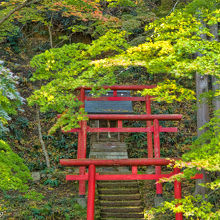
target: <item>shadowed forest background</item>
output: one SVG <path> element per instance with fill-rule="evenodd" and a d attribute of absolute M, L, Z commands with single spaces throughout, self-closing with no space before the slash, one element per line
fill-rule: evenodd
<path fill-rule="evenodd" d="M 151 95 L 156 97 L 151 114 L 183 114 L 182 122 L 166 123 L 166 126 L 176 126 L 180 129 L 178 133 L 161 134 L 161 157 L 176 157 L 184 159 L 176 165 L 185 171 L 179 178 L 183 178 L 183 197 L 181 207 L 185 219 L 220 219 L 219 205 L 220 197 L 219 191 L 220 153 L 220 116 L 219 63 L 220 59 L 219 32 L 220 13 L 219 0 L 99 0 L 95 1 L 87 0 L 6 0 L 0 2 L 0 174 L 0 218 L 7 219 L 86 219 L 86 209 L 76 203 L 77 181 L 65 182 L 65 176 L 70 170 L 64 169 L 58 164 L 61 158 L 77 158 L 77 134 L 62 133 L 60 128 L 67 130 L 78 126 L 79 121 L 86 118 L 86 113 L 80 110 L 80 102 L 75 99 L 78 95 L 75 89 L 81 86 L 95 87 L 93 92 L 98 96 L 106 92 L 98 89 L 103 85 L 159 85 L 154 89 L 144 90 L 141 95 Z M 174 219 L 173 214 L 178 211 L 173 200 L 173 178 L 164 183 L 164 195 L 166 203 L 160 207 L 154 208 L 153 200 L 155 181 L 143 181 L 139 183 L 145 208 L 145 219 Z M 124 138 L 128 148 L 129 158 L 147 158 L 146 133 L 131 133 Z M 190 176 L 199 171 L 204 174 L 204 179 L 200 181 L 190 180 Z M 136 102 L 133 107 L 135 112 L 144 113 L 144 106 Z M 99 219 L 99 209 L 96 208 L 96 218 Z M 142 126 L 141 122 L 137 122 L 136 126 Z M 58 120 L 56 114 L 62 114 Z"/>

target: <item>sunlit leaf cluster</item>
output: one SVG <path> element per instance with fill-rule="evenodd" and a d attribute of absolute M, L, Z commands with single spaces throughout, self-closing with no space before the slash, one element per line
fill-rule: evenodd
<path fill-rule="evenodd" d="M 128 45 L 125 39 L 125 32 L 110 31 L 104 35 L 90 45 L 81 43 L 66 45 L 60 48 L 54 48 L 34 57 L 31 62 L 31 65 L 37 69 L 33 76 L 32 80 L 47 80 L 47 84 L 42 86 L 39 90 L 35 90 L 33 95 L 28 100 L 30 105 L 38 104 L 43 112 L 51 110 L 61 113 L 65 112 L 59 120 L 59 121 L 56 125 L 68 126 L 65 128 L 73 127 L 77 127 L 77 122 L 81 118 L 82 112 L 79 114 L 79 107 L 81 103 L 77 99 L 77 94 L 76 89 L 82 86 L 93 87 L 97 88 L 103 85 L 107 85 L 114 84 L 115 80 L 114 71 L 115 67 L 108 69 L 97 67 L 95 65 L 91 65 L 91 62 L 99 57 L 111 56 L 112 55 L 123 52 L 128 46 Z M 73 113 L 77 117 L 72 117 Z M 65 114 L 69 114 L 69 116 L 64 116 Z"/>
<path fill-rule="evenodd" d="M 164 101 L 168 103 L 172 103 L 174 101 L 182 102 L 188 100 L 195 100 L 195 92 L 189 89 L 187 89 L 182 86 L 177 84 L 175 80 L 167 80 L 164 82 L 158 83 L 156 88 L 150 89 L 142 90 L 144 91 L 140 93 L 143 95 L 149 95 L 155 97 L 154 100 L 158 101 L 159 102 Z"/>
<path fill-rule="evenodd" d="M 196 196 L 187 196 L 184 198 L 179 200 L 175 200 L 171 202 L 167 202 L 165 201 L 162 206 L 156 209 L 154 209 L 155 212 L 166 213 L 166 211 L 171 211 L 175 213 L 179 213 L 182 212 L 184 216 L 184 218 L 189 219 L 196 219 L 194 218 L 201 219 L 207 219 L 205 220 L 217 219 L 220 217 L 220 213 L 218 212 L 214 212 L 212 211 L 213 205 L 205 200 L 204 201 L 203 197 L 200 195 Z"/>

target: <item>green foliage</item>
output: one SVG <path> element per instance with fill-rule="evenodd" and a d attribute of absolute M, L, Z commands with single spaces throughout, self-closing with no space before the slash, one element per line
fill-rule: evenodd
<path fill-rule="evenodd" d="M 147 146 L 146 139 L 146 134 L 144 133 L 132 133 L 130 136 L 125 139 L 125 141 L 128 145 L 128 148 L 129 158 L 142 158 L 146 157 L 147 153 L 146 144 Z M 133 124 L 137 127 L 141 125 L 137 123 L 136 123 Z"/>
<path fill-rule="evenodd" d="M 0 141 L 0 189 L 3 190 L 27 190 L 27 187 L 28 188 L 26 184 L 31 178 L 30 173 L 28 169 L 24 164 L 22 159 L 16 154 L 12 151 L 8 144 L 1 140 Z"/>
<path fill-rule="evenodd" d="M 13 152 L 8 144 L 2 140 L 0 140 L 0 182 L 0 190 L 26 190 L 29 188 L 26 184 L 31 177 L 28 168 L 24 164 L 22 159 L 18 155 Z M 9 70 L 0 65 L 0 134 L 8 130 L 6 126 L 7 125 L 7 121 L 11 119 L 10 115 L 16 114 L 16 111 L 23 102 L 24 100 L 20 95 L 16 88 L 16 84 L 18 78 L 12 74 Z"/>
<path fill-rule="evenodd" d="M 185 166 L 190 168 L 197 167 L 197 169 L 205 169 L 211 172 L 216 171 L 220 171 L 220 126 L 219 128 L 220 120 L 219 115 L 220 111 L 218 111 L 215 116 L 210 120 L 211 121 L 201 128 L 206 130 L 193 144 L 191 147 L 191 150 L 187 153 L 183 155 L 184 162 L 185 161 L 190 161 L 190 163 L 186 163 Z"/>
<path fill-rule="evenodd" d="M 149 24 L 145 29 L 149 36 L 144 43 L 135 47 L 130 47 L 125 53 L 108 58 L 94 61 L 95 65 L 107 68 L 113 66 L 129 67 L 130 66 L 141 66 L 146 68 L 147 72 L 154 74 L 164 74 L 164 78 L 170 77 L 187 79 L 192 80 L 196 73 L 213 75 L 219 77 L 220 50 L 220 46 L 219 42 L 209 40 L 214 38 L 207 26 L 219 23 L 219 6 L 215 0 L 210 1 L 206 5 L 207 1 L 194 0 L 187 7 L 181 10 L 177 10 L 166 17 Z M 189 167 L 184 170 L 184 175 L 179 175 L 170 180 L 179 179 L 192 176 L 202 169 L 213 172 L 219 171 L 220 157 L 220 152 L 219 125 L 219 116 L 212 119 L 206 126 L 207 131 L 193 143 L 192 148 L 187 154 L 183 155 L 183 159 L 188 162 L 180 162 L 179 167 Z M 187 197 L 180 206 L 176 207 L 177 202 L 166 202 L 163 207 L 158 210 L 160 211 L 169 210 L 174 212 L 178 212 L 182 211 L 187 218 L 216 219 L 219 217 L 218 211 L 214 213 L 212 209 L 214 207 L 208 202 L 201 201 L 201 198 Z M 156 88 L 143 93 L 156 96 L 156 100 L 161 101 L 173 102 L 173 100 L 180 101 L 187 99 L 195 99 L 193 91 L 186 89 L 172 81 L 162 83 Z M 219 188 L 219 179 L 207 186 L 214 189 Z M 218 91 L 214 96 L 219 96 Z M 206 39 L 203 37 L 205 34 L 208 38 Z M 201 21 L 202 19 L 207 28 Z"/>
<path fill-rule="evenodd" d="M 196 72 L 203 74 L 218 75 L 220 70 L 218 64 L 220 61 L 220 47 L 219 42 L 207 40 L 200 36 L 206 34 L 209 38 L 214 38 L 207 27 L 206 29 L 199 19 L 197 13 L 189 13 L 189 8 L 185 8 L 185 9 L 177 11 L 164 18 L 155 21 L 146 26 L 145 30 L 147 31 L 149 37 L 148 37 L 146 42 L 135 47 L 130 47 L 125 54 L 114 56 L 116 57 L 98 61 L 95 62 L 106 67 L 117 65 L 127 67 L 133 65 L 145 67 L 149 73 L 157 74 L 158 73 L 171 74 L 172 77 L 178 78 L 182 77 L 192 79 Z M 204 22 L 215 24 L 219 21 L 219 10 L 215 8 L 216 9 L 205 9 L 200 12 L 205 17 Z M 199 52 L 202 56 L 196 56 Z M 209 2 L 215 2 L 214 0 Z"/>
<path fill-rule="evenodd" d="M 217 111 L 212 119 L 205 126 L 201 128 L 206 130 L 203 134 L 196 139 L 191 146 L 191 150 L 183 155 L 181 161 L 177 161 L 175 166 L 180 168 L 184 168 L 183 174 L 178 174 L 170 178 L 162 180 L 165 181 L 171 182 L 175 180 L 181 180 L 185 178 L 189 179 L 201 170 L 205 170 L 214 173 L 220 171 L 220 130 L 219 123 L 220 125 L 219 111 Z M 155 212 L 161 212 L 163 213 L 168 210 L 175 212 L 183 212 L 185 217 L 188 219 L 193 219 L 196 217 L 200 219 L 218 219 L 220 216 L 220 212 L 218 208 L 214 210 L 214 205 L 208 200 L 211 194 L 215 194 L 219 191 L 220 185 L 220 180 L 217 175 L 213 175 L 213 181 L 209 183 L 203 185 L 203 187 L 206 187 L 212 190 L 207 196 L 207 202 L 200 196 L 188 196 L 183 199 L 179 201 L 165 202 L 162 207 L 158 208 Z M 182 205 L 177 207 L 175 206 L 177 203 Z"/>
<path fill-rule="evenodd" d="M 213 205 L 209 202 L 205 201 L 202 196 L 199 195 L 195 197 L 191 196 L 187 196 L 183 199 L 177 200 L 175 200 L 171 202 L 164 202 L 162 207 L 156 208 L 158 209 L 152 209 L 156 212 L 162 212 L 163 214 L 167 211 L 171 211 L 175 213 L 183 212 L 186 219 L 196 219 L 194 218 L 208 220 L 213 219 L 217 219 L 220 217 L 220 213 L 218 212 L 214 212 L 212 211 Z M 176 205 L 179 204 L 178 206 Z"/>
<path fill-rule="evenodd" d="M 3 131 L 7 131 L 6 124 L 7 126 L 7 121 L 11 119 L 10 115 L 16 114 L 16 111 L 19 107 L 24 101 L 24 99 L 22 98 L 17 90 L 16 86 L 18 78 L 11 72 L 0 64 L 0 135 Z"/>
<path fill-rule="evenodd" d="M 39 193 L 34 190 L 29 190 L 31 191 L 26 192 L 24 196 L 24 198 L 28 199 L 29 200 L 40 201 L 45 197 L 40 193 Z"/>
<path fill-rule="evenodd" d="M 58 187 L 59 183 L 60 185 L 59 180 L 55 179 L 47 179 L 44 183 L 44 185 L 50 185 L 52 187 Z"/>
<path fill-rule="evenodd" d="M 154 100 L 159 101 L 157 102 L 165 101 L 168 103 L 172 103 L 174 100 L 180 102 L 182 102 L 186 100 L 195 100 L 195 92 L 191 90 L 187 89 L 180 85 L 177 85 L 175 80 L 169 81 L 171 80 L 166 80 L 165 82 L 159 83 L 158 83 L 157 87 L 156 87 L 152 89 L 147 89 L 140 93 L 143 95 L 149 95 L 155 97 Z"/>
<path fill-rule="evenodd" d="M 2 42 L 8 37 L 13 37 L 20 29 L 20 24 L 24 24 L 30 21 L 34 20 L 43 21 L 44 19 L 39 12 L 38 14 L 36 4 L 30 4 L 26 6 L 28 7 L 21 7 L 21 9 L 17 11 L 16 8 L 24 3 L 24 1 L 20 0 L 10 0 L 8 1 L 2 1 L 1 3 L 1 7 L 0 20 L 2 19 L 14 10 L 15 10 L 15 13 L 12 13 L 6 20 L 6 21 L 1 24 L 0 25 L 1 30 L 0 33 L 0 42 Z"/>
<path fill-rule="evenodd" d="M 108 8 L 109 7 L 115 7 L 119 6 L 126 7 L 135 7 L 136 5 L 134 1 L 130 0 L 116 0 L 118 1 L 112 0 L 107 0 L 107 2 L 109 2 Z"/>
<path fill-rule="evenodd" d="M 80 43 L 76 44 L 65 45 L 61 48 L 52 49 L 34 57 L 31 62 L 31 65 L 37 69 L 33 76 L 33 80 L 50 80 L 46 85 L 42 86 L 40 90 L 35 90 L 32 96 L 28 98 L 29 104 L 32 105 L 36 104 L 40 106 L 41 111 L 45 112 L 51 110 L 63 113 L 55 125 L 51 130 L 53 133 L 57 128 L 62 126 L 64 130 L 68 130 L 74 127 L 78 127 L 78 121 L 85 119 L 85 113 L 83 110 L 79 110 L 80 102 L 76 101 L 76 94 L 75 89 L 82 86 L 98 88 L 103 85 L 114 84 L 115 76 L 113 70 L 116 68 L 108 69 L 108 70 L 97 67 L 91 63 L 93 60 L 100 56 L 114 55 L 114 54 L 123 52 L 128 46 L 125 39 L 125 32 L 119 33 L 115 31 L 110 31 L 97 40 L 96 40 L 90 45 Z"/>
<path fill-rule="evenodd" d="M 1 211 L 4 211 L 4 218 L 10 218 L 35 219 L 45 219 L 49 218 L 60 219 L 86 219 L 86 209 L 81 207 L 80 205 L 76 203 L 76 199 L 71 196 L 64 196 L 67 198 L 61 198 L 59 193 L 55 195 L 54 191 L 51 196 L 46 201 L 41 199 L 43 198 L 41 194 L 30 193 L 31 196 L 16 194 L 13 195 L 5 194 L 2 200 L 0 198 L 1 204 Z"/>

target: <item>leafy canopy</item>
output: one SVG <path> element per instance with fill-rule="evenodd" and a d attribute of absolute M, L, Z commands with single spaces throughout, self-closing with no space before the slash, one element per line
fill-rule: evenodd
<path fill-rule="evenodd" d="M 166 80 L 166 77 L 175 78 L 179 81 L 182 79 L 187 80 L 192 80 L 197 72 L 202 75 L 214 75 L 219 81 L 220 75 L 220 71 L 219 67 L 220 59 L 220 45 L 218 41 L 214 41 L 214 36 L 211 32 L 209 27 L 216 24 L 220 21 L 220 13 L 218 1 L 214 0 L 209 1 L 195 0 L 182 10 L 177 10 L 166 17 L 149 24 L 145 29 L 149 33 L 146 42 L 135 47 L 128 48 L 126 52 L 109 58 L 93 61 L 94 65 L 108 68 L 114 66 L 128 67 L 133 65 L 146 67 L 148 73 L 155 74 L 159 73 L 164 75 L 165 79 L 157 88 L 143 92 L 143 94 L 155 95 L 158 101 L 165 101 L 172 102 L 173 100 L 180 101 L 184 101 L 188 99 L 194 99 L 194 92 L 186 89 L 179 85 L 174 80 Z M 220 156 L 220 144 L 219 118 L 220 112 L 217 110 L 215 117 L 204 127 L 207 131 L 202 135 L 192 144 L 191 151 L 183 155 L 184 162 L 179 162 L 176 166 L 182 167 L 186 168 L 183 175 L 178 175 L 167 181 L 173 181 L 174 179 L 189 178 L 202 169 L 212 172 L 219 172 Z M 213 210 L 213 205 L 209 202 L 203 201 L 201 197 L 196 197 L 190 196 L 180 201 L 165 202 L 163 206 L 158 209 L 160 213 L 169 210 L 175 213 L 179 212 L 183 212 L 185 218 L 193 219 L 194 217 L 204 219 L 217 219 L 220 215 L 219 210 Z M 220 179 L 215 177 L 214 181 L 204 186 L 216 191 L 220 189 Z M 219 97 L 219 90 L 215 92 L 215 96 Z M 176 204 L 182 202 L 182 204 L 176 208 Z"/>
<path fill-rule="evenodd" d="M 80 102 L 76 100 L 77 94 L 75 89 L 82 86 L 94 87 L 94 89 L 101 87 L 103 85 L 113 85 L 116 79 L 114 73 L 115 67 L 109 68 L 107 72 L 105 68 L 97 67 L 90 63 L 99 57 L 102 57 L 114 55 L 118 53 L 122 53 L 128 46 L 128 45 L 125 39 L 125 32 L 109 31 L 105 35 L 94 41 L 91 45 L 80 43 L 76 44 L 64 45 L 63 47 L 51 49 L 41 54 L 34 57 L 31 62 L 31 66 L 36 68 L 36 71 L 33 76 L 32 80 L 47 80 L 47 84 L 42 86 L 39 90 L 35 90 L 32 96 L 28 100 L 30 105 L 38 104 L 42 112 L 53 110 L 63 114 L 51 131 L 54 132 L 58 127 L 62 126 L 67 131 L 73 127 L 78 127 L 78 121 L 83 119 L 85 114 L 83 110 L 79 111 Z"/>
<path fill-rule="evenodd" d="M 26 190 L 29 188 L 26 184 L 29 179 L 31 179 L 30 173 L 28 169 L 24 164 L 22 159 L 18 155 L 13 152 L 8 144 L 2 140 L 0 140 L 0 190 Z M 0 65 L 0 133 L 8 131 L 7 126 L 8 121 L 11 119 L 10 115 L 16 114 L 20 106 L 24 101 L 17 90 L 16 86 L 18 78 L 8 69 Z"/>

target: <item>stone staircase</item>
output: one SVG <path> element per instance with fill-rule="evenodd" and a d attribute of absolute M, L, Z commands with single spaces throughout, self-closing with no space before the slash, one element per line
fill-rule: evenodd
<path fill-rule="evenodd" d="M 137 181 L 97 181 L 97 188 L 99 199 L 100 211 L 100 215 L 102 220 L 133 220 L 144 219 L 143 209 L 143 205 L 141 200 L 141 196 L 139 192 L 139 187 Z M 94 142 L 91 147 L 90 152 L 90 158 L 99 159 L 127 159 L 128 157 L 126 144 L 121 142 Z M 130 173 L 128 167 L 101 167 L 96 169 L 98 173 L 105 174 L 119 174 Z"/>
<path fill-rule="evenodd" d="M 93 143 L 90 150 L 90 158 L 99 159 L 124 159 L 128 158 L 127 149 L 127 147 L 125 143 L 121 142 L 116 142 L 110 141 L 112 142 L 93 142 Z"/>
<path fill-rule="evenodd" d="M 143 208 L 143 207 L 137 181 L 99 181 L 97 184 L 98 192 L 99 196 L 100 210 L 100 215 L 102 220 L 123 220 L 134 219 L 132 220 L 140 219 L 144 219 Z"/>

